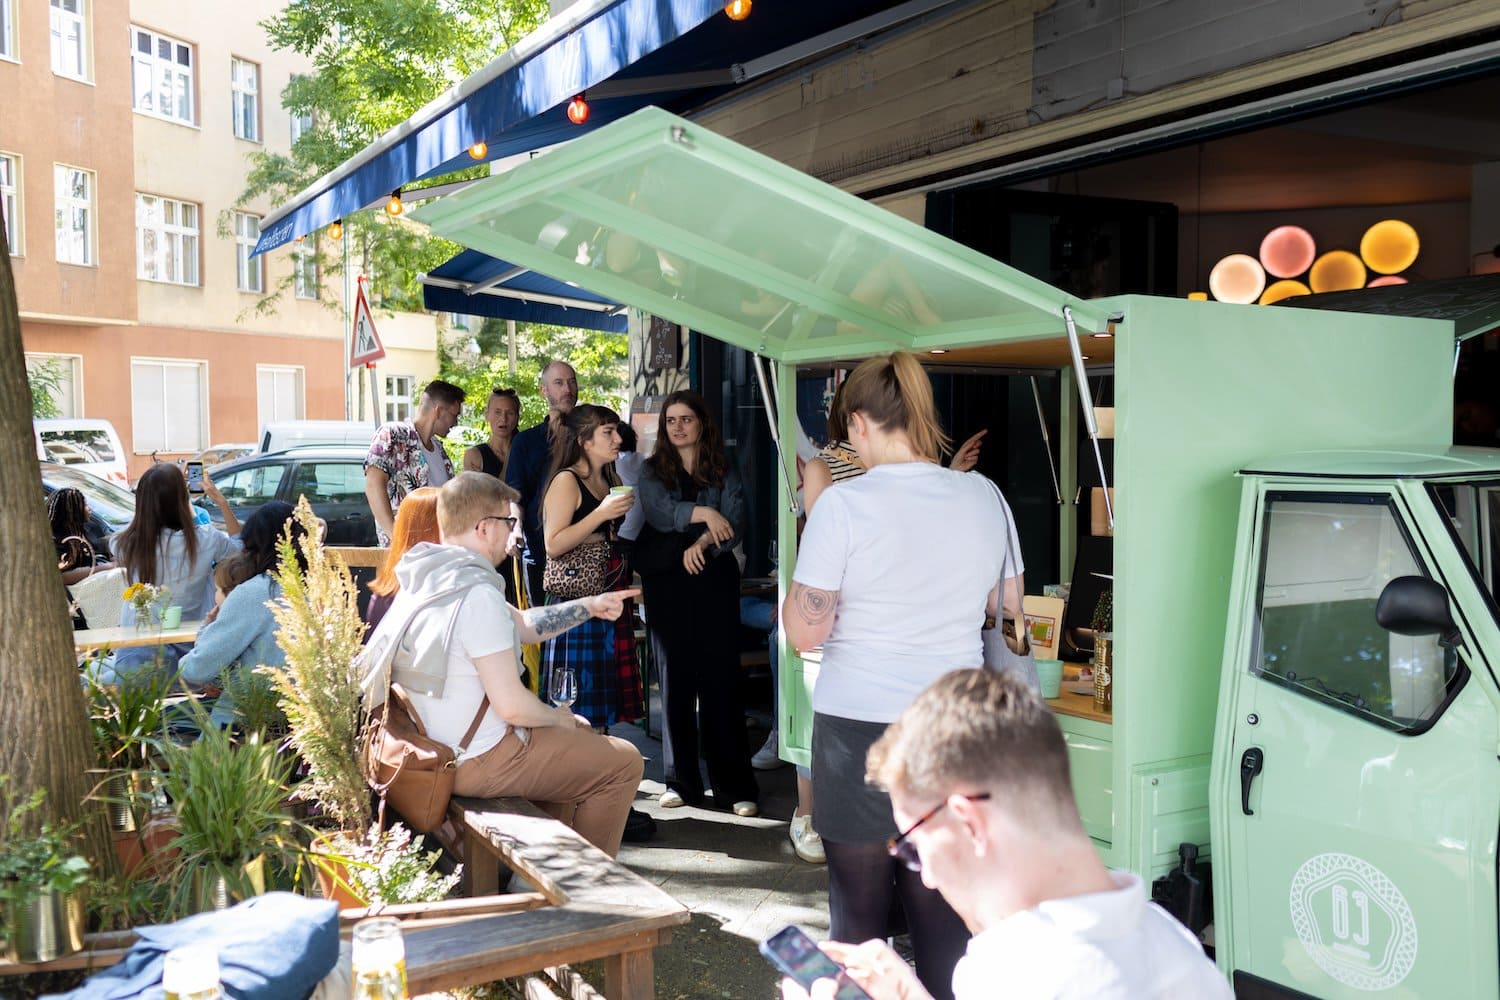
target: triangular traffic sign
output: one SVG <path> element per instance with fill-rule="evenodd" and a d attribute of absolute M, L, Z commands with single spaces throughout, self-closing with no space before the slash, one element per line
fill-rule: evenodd
<path fill-rule="evenodd" d="M 384 357 L 386 353 L 376 331 L 362 282 L 360 283 L 353 315 L 353 333 L 350 343 L 349 367 L 353 368 L 372 363 Z"/>

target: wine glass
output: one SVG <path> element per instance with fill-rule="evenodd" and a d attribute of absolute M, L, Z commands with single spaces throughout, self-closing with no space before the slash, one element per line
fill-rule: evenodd
<path fill-rule="evenodd" d="M 553 667 L 550 675 L 549 692 L 553 704 L 559 707 L 570 708 L 577 696 L 577 677 L 575 668 L 570 665 L 558 664 Z"/>

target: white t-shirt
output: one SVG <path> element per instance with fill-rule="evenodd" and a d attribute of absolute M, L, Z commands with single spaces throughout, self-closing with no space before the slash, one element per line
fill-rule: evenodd
<path fill-rule="evenodd" d="M 427 468 L 428 485 L 435 487 L 440 487 L 449 480 L 448 467 L 444 457 L 444 448 L 442 439 L 435 434 L 431 436 L 431 449 L 421 444 L 420 432 L 417 436 L 417 447 L 423 455 Z"/>
<path fill-rule="evenodd" d="M 516 647 L 515 625 L 501 589 L 477 585 L 469 590 L 457 612 L 457 626 L 448 653 L 447 677 L 442 698 L 435 698 L 414 692 L 409 695 L 430 737 L 454 748 L 459 763 L 486 752 L 500 742 L 510 729 L 491 706 L 466 751 L 458 752 L 458 746 L 477 712 L 485 693 L 473 661 L 481 657 Z"/>
<path fill-rule="evenodd" d="M 999 581 L 1003 557 L 1007 576 L 1018 576 L 1024 569 L 1010 511 L 994 484 L 982 476 L 956 472 L 929 462 L 878 464 L 866 474 L 823 491 L 808 520 L 799 549 L 793 580 L 808 587 L 839 592 L 835 621 L 824 651 L 813 699 L 815 712 L 862 721 L 889 723 L 926 687 L 948 671 L 982 665 L 981 632 L 989 593 Z M 1010 555 L 1004 556 L 1008 526 Z"/>
<path fill-rule="evenodd" d="M 956 1000 L 988 1000 L 999 997 L 1056 1000 L 1211 1000 L 1232 998 L 1230 986 L 1186 928 L 1155 904 L 1148 902 L 1140 879 L 1129 872 L 1111 872 L 1117 890 L 1053 900 L 1015 914 L 971 939 L 952 979 Z"/>

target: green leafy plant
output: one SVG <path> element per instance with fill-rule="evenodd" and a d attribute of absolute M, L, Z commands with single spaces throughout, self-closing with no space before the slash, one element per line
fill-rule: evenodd
<path fill-rule="evenodd" d="M 299 873 L 306 854 L 301 842 L 309 831 L 288 813 L 287 803 L 296 760 L 254 734 L 236 744 L 229 730 L 212 725 L 203 709 L 193 706 L 202 732 L 198 739 L 184 746 L 167 740 L 160 744 L 161 765 L 154 778 L 171 805 L 178 829 L 167 851 L 177 851 L 170 909 L 178 915 L 199 909 L 190 876 L 222 878 L 232 895 L 243 900 L 260 890 L 245 867 L 263 856 Z"/>
<path fill-rule="evenodd" d="M 298 502 L 295 517 L 306 532 L 300 542 L 307 570 L 300 569 L 289 533 L 280 540 L 278 566 L 274 576 L 283 593 L 273 610 L 278 625 L 276 636 L 286 658 L 285 668 L 265 669 L 290 726 L 288 740 L 307 766 L 307 776 L 296 791 L 299 797 L 314 800 L 342 831 L 363 831 L 371 821 L 370 791 L 360 764 L 360 739 L 365 721 L 356 660 L 365 628 L 358 614 L 356 588 L 346 568 L 326 555 L 318 541 L 321 529 L 305 498 Z"/>
<path fill-rule="evenodd" d="M 451 874 L 444 876 L 436 870 L 442 850 L 424 851 L 424 838 L 416 838 L 404 825 L 397 823 L 390 830 L 382 831 L 378 825 L 372 825 L 363 837 L 352 838 L 346 834 L 335 835 L 328 843 L 331 852 L 330 859 L 347 865 L 347 879 L 354 894 L 372 905 L 439 901 L 447 897 L 461 880 L 462 866 L 457 866 Z"/>
<path fill-rule="evenodd" d="M 108 770 L 137 770 L 145 768 L 153 748 L 165 735 L 166 711 L 165 699 L 172 687 L 170 675 L 159 659 L 156 664 L 145 667 L 132 674 L 129 683 L 113 684 L 103 683 L 94 675 L 86 675 L 85 684 L 94 744 L 100 766 Z"/>
<path fill-rule="evenodd" d="M 287 718 L 280 705 L 280 701 L 271 674 L 278 668 L 255 669 L 229 668 L 220 675 L 219 682 L 224 696 L 233 703 L 236 714 L 236 723 L 244 733 L 259 733 L 264 741 L 273 744 L 282 742 L 288 734 Z"/>
<path fill-rule="evenodd" d="M 8 819 L 5 843 L 0 848 L 0 898 L 13 905 L 19 905 L 45 892 L 64 894 L 76 891 L 88 883 L 90 868 L 88 859 L 74 849 L 78 839 L 77 828 L 69 826 L 59 827 L 44 821 L 34 827 L 30 814 L 38 813 L 45 798 L 45 790 L 40 789 L 19 803 L 10 790 L 6 789 Z"/>

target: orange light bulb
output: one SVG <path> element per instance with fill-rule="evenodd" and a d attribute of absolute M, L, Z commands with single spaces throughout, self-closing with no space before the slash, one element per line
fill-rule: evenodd
<path fill-rule="evenodd" d="M 475 160 L 483 160 L 487 153 L 487 144 L 482 140 L 470 146 L 468 150 L 468 155 Z"/>
<path fill-rule="evenodd" d="M 390 197 L 385 207 L 386 213 L 393 217 L 400 216 L 404 210 L 400 194 L 400 188 L 391 193 Z"/>
<path fill-rule="evenodd" d="M 576 125 L 582 125 L 587 121 L 590 111 L 589 106 L 583 94 L 579 94 L 572 99 L 568 106 L 567 113 L 569 120 Z"/>
<path fill-rule="evenodd" d="M 725 14 L 732 20 L 737 21 L 743 21 L 749 16 L 752 6 L 751 0 L 731 0 L 724 9 Z"/>
<path fill-rule="evenodd" d="M 341 239 L 343 234 L 343 228 L 340 220 L 337 220 L 329 226 L 328 232 L 330 239 L 337 241 Z"/>

